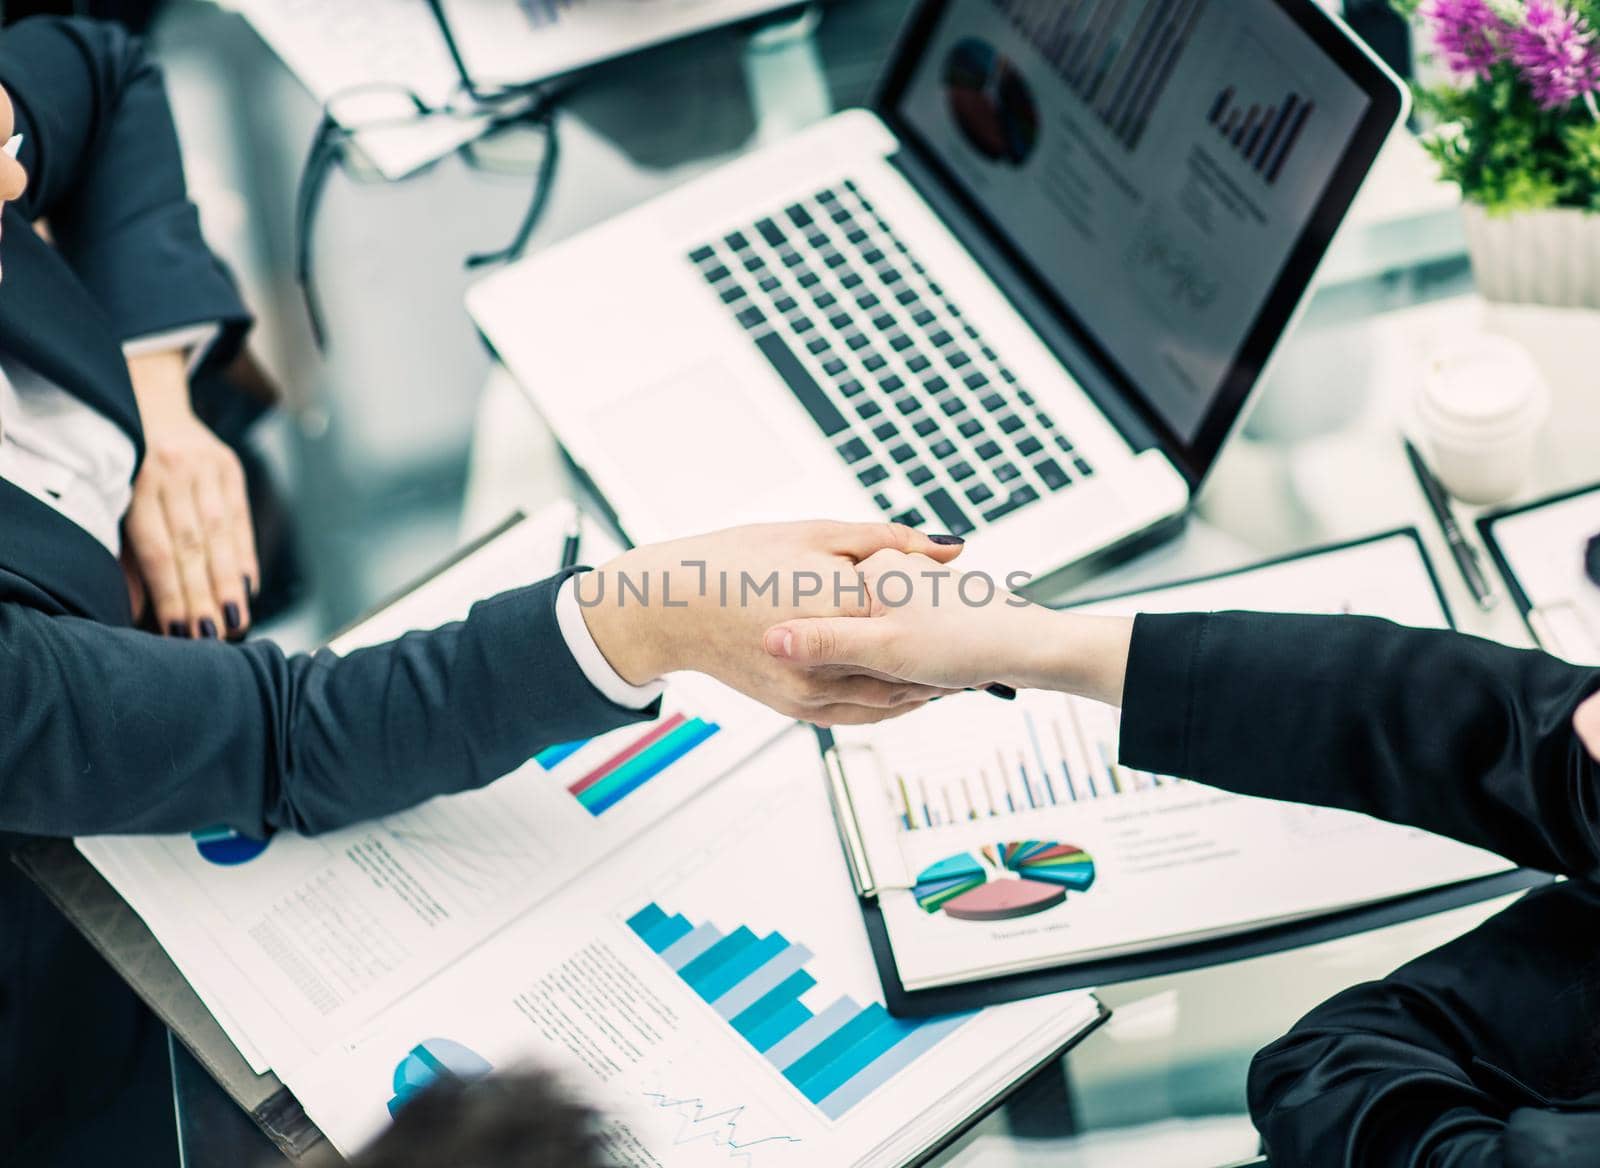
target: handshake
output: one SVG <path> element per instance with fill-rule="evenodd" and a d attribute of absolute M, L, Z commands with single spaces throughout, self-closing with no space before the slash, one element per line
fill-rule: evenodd
<path fill-rule="evenodd" d="M 1119 703 L 1131 622 L 1063 613 L 1033 605 L 1014 592 L 1026 578 L 1014 575 L 1003 581 L 958 566 L 963 541 L 891 524 L 803 523 L 753 526 L 634 549 L 575 581 L 577 600 L 597 646 L 621 678 L 638 685 L 682 669 L 705 673 L 790 716 L 821 726 L 867 724 L 908 713 L 941 696 L 991 685 L 1062 690 Z"/>

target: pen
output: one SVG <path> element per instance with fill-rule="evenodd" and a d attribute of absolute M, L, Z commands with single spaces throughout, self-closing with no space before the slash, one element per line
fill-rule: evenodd
<path fill-rule="evenodd" d="M 1402 438 L 1403 443 L 1414 473 L 1462 575 L 1477 604 L 1486 611 L 1494 607 L 1497 598 L 1485 574 L 1477 551 L 1464 537 L 1454 515 L 1444 488 L 1424 462 L 1419 452 L 1409 440 Z"/>
<path fill-rule="evenodd" d="M 582 520 L 581 513 L 575 507 L 573 517 L 563 544 L 560 566 L 561 571 L 569 570 L 577 565 L 581 540 L 581 530 Z"/>
<path fill-rule="evenodd" d="M 5 155 L 13 160 L 16 159 L 23 141 L 23 135 L 19 133 L 12 136 L 0 149 Z"/>

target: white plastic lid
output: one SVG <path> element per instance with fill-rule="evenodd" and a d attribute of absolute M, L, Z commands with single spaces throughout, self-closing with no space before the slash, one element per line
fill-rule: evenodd
<path fill-rule="evenodd" d="M 1431 425 L 1460 437 L 1486 439 L 1521 429 L 1543 412 L 1544 393 L 1539 370 L 1525 349 L 1507 338 L 1479 333 L 1452 343 L 1448 352 L 1437 354 L 1428 364 L 1419 404 Z"/>

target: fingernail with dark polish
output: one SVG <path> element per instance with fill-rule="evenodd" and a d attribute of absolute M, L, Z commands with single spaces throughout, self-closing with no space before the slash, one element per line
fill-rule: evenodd
<path fill-rule="evenodd" d="M 1006 701 L 1014 701 L 1017 697 L 1017 691 L 1012 687 L 999 683 L 995 683 L 984 688 L 986 693 Z"/>
<path fill-rule="evenodd" d="M 229 632 L 236 632 L 240 629 L 242 624 L 239 607 L 235 602 L 226 602 L 223 607 L 224 619 L 226 627 Z"/>
<path fill-rule="evenodd" d="M 932 534 L 927 537 L 933 543 L 940 546 L 962 546 L 966 541 L 962 538 L 957 536 L 945 534 Z"/>
<path fill-rule="evenodd" d="M 170 637 L 187 639 L 189 636 L 189 631 L 187 626 L 184 622 L 176 621 L 169 622 L 167 631 Z"/>
<path fill-rule="evenodd" d="M 214 621 L 209 618 L 202 618 L 199 623 L 199 632 L 202 639 L 217 639 L 218 635 L 218 631 Z"/>

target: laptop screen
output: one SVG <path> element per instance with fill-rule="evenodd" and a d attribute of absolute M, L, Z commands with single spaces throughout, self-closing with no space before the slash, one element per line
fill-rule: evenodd
<path fill-rule="evenodd" d="M 943 170 L 1113 371 L 1182 447 L 1192 445 L 1232 386 L 1273 293 L 1324 204 L 1351 145 L 1372 113 L 1371 79 L 1383 75 L 1346 45 L 1368 74 L 1363 86 L 1329 50 L 1331 27 L 1316 14 L 1291 16 L 1283 0 L 952 0 L 935 8 L 892 98 L 895 125 Z M 1258 368 L 1236 394 L 1235 414 Z"/>

